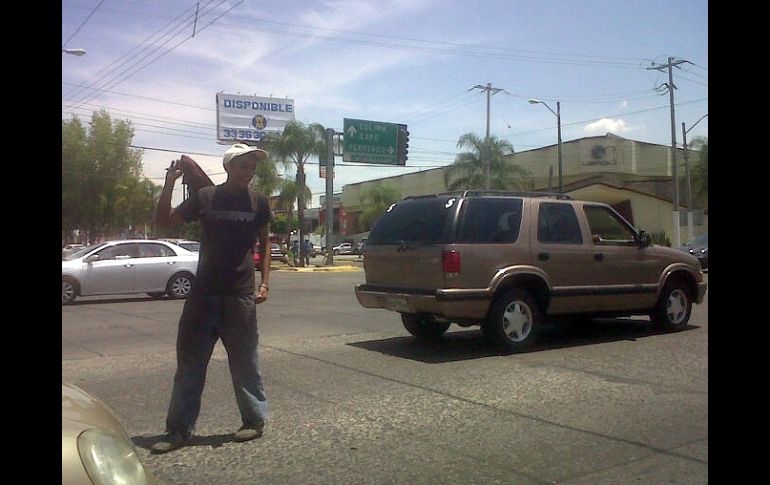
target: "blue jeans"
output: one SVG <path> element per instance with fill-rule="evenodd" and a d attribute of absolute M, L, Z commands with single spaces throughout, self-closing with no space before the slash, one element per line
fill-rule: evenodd
<path fill-rule="evenodd" d="M 258 335 L 255 297 L 253 291 L 238 295 L 214 295 L 195 290 L 194 286 L 185 304 L 179 323 L 177 342 L 177 366 L 166 424 L 167 432 L 176 431 L 190 437 L 199 413 L 208 364 L 216 342 L 220 337 L 226 350 L 237 404 L 241 415 L 243 426 L 256 427 L 263 425 L 267 416 L 268 404 L 258 366 Z"/>

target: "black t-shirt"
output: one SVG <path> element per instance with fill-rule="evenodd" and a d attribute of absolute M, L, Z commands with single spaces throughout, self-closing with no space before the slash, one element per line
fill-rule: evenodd
<path fill-rule="evenodd" d="M 202 188 L 197 197 L 190 197 L 175 209 L 186 223 L 200 219 L 202 227 L 202 238 L 195 284 L 199 288 L 208 293 L 221 294 L 237 294 L 254 290 L 255 282 L 253 260 L 253 249 L 258 236 L 259 229 L 270 222 L 272 218 L 267 198 L 261 194 L 249 191 L 232 193 L 221 186 Z M 203 198 L 202 191 L 213 190 L 213 197 Z M 252 197 L 254 198 L 256 211 L 252 209 Z M 210 205 L 205 203 L 200 203 L 202 199 L 211 201 Z"/>

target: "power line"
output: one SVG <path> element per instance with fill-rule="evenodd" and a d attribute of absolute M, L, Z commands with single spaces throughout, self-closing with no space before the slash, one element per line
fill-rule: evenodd
<path fill-rule="evenodd" d="M 104 0 L 101 0 L 92 10 L 86 18 L 77 28 L 73 33 L 62 45 L 62 49 L 64 49 L 66 45 L 80 30 L 96 11 L 104 2 Z"/>
<path fill-rule="evenodd" d="M 137 69 L 116 82 L 114 80 L 102 86 L 105 90 L 108 84 L 110 88 L 114 87 L 122 83 L 134 75 L 174 50 L 184 43 L 191 39 L 193 37 L 187 37 L 175 45 L 170 49 L 160 54 L 156 57 Z M 226 10 L 212 21 L 200 28 L 199 32 L 210 26 L 222 17 L 241 4 L 245 0 L 240 0 L 239 2 Z M 226 1 L 227 0 L 222 0 L 222 1 L 203 15 L 205 15 L 209 13 Z M 129 70 L 148 57 L 150 55 L 144 57 L 132 66 Z M 170 39 L 161 45 L 161 47 L 167 44 L 172 39 Z"/>
<path fill-rule="evenodd" d="M 137 98 L 160 102 L 164 103 L 193 108 L 210 111 L 216 111 L 216 108 L 211 108 L 199 106 L 192 105 L 184 103 L 171 101 L 164 99 L 150 97 L 133 94 L 114 91 L 109 91 L 102 89 L 95 88 L 91 88 L 91 89 L 102 92 L 110 92 L 111 94 L 115 94 L 124 96 Z M 62 84 L 74 85 L 73 83 L 69 83 L 63 81 Z"/>
<path fill-rule="evenodd" d="M 517 49 L 503 47 L 453 42 L 437 41 L 424 39 L 327 28 L 296 23 L 262 19 L 251 16 L 239 17 L 239 23 L 220 22 L 218 26 L 223 28 L 248 30 L 277 35 L 284 35 L 347 43 L 389 48 L 433 52 L 480 57 L 488 57 L 536 62 L 573 64 L 594 66 L 598 64 L 604 64 L 609 67 L 621 67 L 639 69 L 642 59 L 634 58 L 565 53 Z M 253 23 L 270 24 L 292 28 L 328 32 L 336 35 L 325 35 L 317 33 L 298 32 L 278 29 L 260 28 L 252 26 Z M 391 39 L 398 42 L 391 43 L 365 39 L 368 38 Z M 346 37 L 342 35 L 351 35 L 365 38 L 359 39 Z M 132 12 L 118 12 L 129 15 L 138 15 Z M 498 52 L 480 52 L 476 50 L 496 51 Z M 147 13 L 142 11 L 142 16 L 146 17 Z M 416 43 L 421 45 L 412 45 L 408 43 Z"/>
<path fill-rule="evenodd" d="M 108 65 L 101 69 L 88 80 L 83 83 L 77 85 L 76 89 L 72 89 L 63 96 L 68 97 L 73 95 L 77 90 L 77 86 L 86 89 L 92 86 L 121 67 L 140 52 L 146 49 L 146 47 L 141 49 L 138 53 L 131 56 L 122 63 L 110 71 L 110 68 L 122 59 L 126 57 L 132 52 L 151 40 L 154 37 L 159 34 L 174 22 L 183 17 L 188 10 L 191 10 L 191 6 L 171 21 L 145 39 L 140 43 L 119 57 Z M 85 83 L 88 83 L 87 87 Z"/>

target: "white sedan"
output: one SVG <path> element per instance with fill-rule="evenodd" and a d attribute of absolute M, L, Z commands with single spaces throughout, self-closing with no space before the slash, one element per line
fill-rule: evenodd
<path fill-rule="evenodd" d="M 333 255 L 348 254 L 355 254 L 354 246 L 350 243 L 345 242 L 333 247 Z"/>
<path fill-rule="evenodd" d="M 87 247 L 68 256 L 62 262 L 62 304 L 71 303 L 79 296 L 131 294 L 146 293 L 153 297 L 157 298 L 167 295 L 171 298 L 186 298 L 190 291 L 197 269 L 199 255 L 174 244 L 157 240 L 121 240 L 104 242 Z"/>

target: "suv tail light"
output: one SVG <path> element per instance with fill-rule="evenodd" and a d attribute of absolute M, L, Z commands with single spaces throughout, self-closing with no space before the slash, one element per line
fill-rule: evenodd
<path fill-rule="evenodd" d="M 444 273 L 459 273 L 461 268 L 461 260 L 460 253 L 455 250 L 442 250 L 442 261 L 443 269 Z"/>

